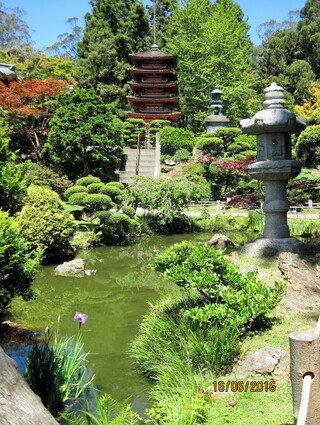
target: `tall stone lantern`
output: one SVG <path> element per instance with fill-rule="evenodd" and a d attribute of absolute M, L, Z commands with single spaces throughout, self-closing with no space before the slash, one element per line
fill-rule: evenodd
<path fill-rule="evenodd" d="M 223 94 L 219 87 L 220 86 L 215 86 L 213 90 L 212 90 L 210 94 L 211 98 L 210 106 L 212 111 L 211 115 L 210 115 L 204 119 L 204 124 L 206 128 L 207 133 L 212 133 L 218 128 L 227 127 L 229 123 L 229 119 L 222 113 L 223 109 L 223 102 L 221 98 Z"/>
<path fill-rule="evenodd" d="M 288 180 L 299 175 L 301 168 L 300 162 L 292 159 L 291 144 L 291 134 L 303 131 L 306 126 L 306 120 L 302 117 L 298 117 L 284 108 L 284 102 L 283 88 L 275 83 L 273 83 L 264 90 L 265 96 L 264 109 L 255 114 L 253 118 L 242 120 L 240 124 L 243 132 L 250 135 L 256 135 L 257 141 L 257 161 L 249 166 L 249 173 L 252 177 L 263 181 L 265 186 L 265 200 L 263 208 L 265 215 L 265 224 L 263 237 L 245 245 L 243 251 L 251 255 L 261 257 L 275 255 L 280 252 L 301 252 L 304 246 L 300 241 L 290 236 L 289 228 L 287 222 L 287 213 L 289 209 L 289 203 L 286 196 L 286 191 Z"/>

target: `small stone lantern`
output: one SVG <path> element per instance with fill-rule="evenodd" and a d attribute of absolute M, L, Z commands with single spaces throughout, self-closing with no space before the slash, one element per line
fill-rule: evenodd
<path fill-rule="evenodd" d="M 211 101 L 210 106 L 212 110 L 212 114 L 205 118 L 204 121 L 207 133 L 212 133 L 218 128 L 227 127 L 229 123 L 229 119 L 222 114 L 223 106 L 223 102 L 221 98 L 223 94 L 218 85 L 210 93 L 211 97 Z"/>
<path fill-rule="evenodd" d="M 300 162 L 292 159 L 291 148 L 291 134 L 303 131 L 306 126 L 306 120 L 302 117 L 298 117 L 284 108 L 284 102 L 283 88 L 273 83 L 264 90 L 265 96 L 264 109 L 256 114 L 253 118 L 242 120 L 240 124 L 243 132 L 252 135 L 256 135 L 257 141 L 257 161 L 249 166 L 249 173 L 252 177 L 263 181 L 265 186 L 265 200 L 263 210 L 265 214 L 265 225 L 263 237 L 245 245 L 243 251 L 251 255 L 261 257 L 275 255 L 281 252 L 302 252 L 304 245 L 296 239 L 291 237 L 287 221 L 287 213 L 289 209 L 289 204 L 286 197 L 286 189 L 288 180 L 299 175 L 301 168 Z"/>

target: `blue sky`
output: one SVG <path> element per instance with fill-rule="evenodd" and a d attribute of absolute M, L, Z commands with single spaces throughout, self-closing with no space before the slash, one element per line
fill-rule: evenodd
<path fill-rule="evenodd" d="M 79 17 L 79 24 L 83 27 L 83 18 L 86 13 L 91 10 L 88 0 L 1 0 L 7 8 L 19 7 L 25 10 L 26 14 L 24 18 L 32 31 L 32 38 L 35 43 L 37 49 L 41 49 L 58 41 L 58 35 L 72 30 L 65 24 L 68 18 Z M 252 40 L 255 44 L 260 44 L 260 41 L 255 31 L 260 24 L 273 19 L 280 23 L 287 18 L 289 10 L 297 10 L 302 8 L 307 0 L 237 0 L 251 28 L 249 33 Z M 152 0 L 143 0 L 145 4 L 152 4 Z"/>

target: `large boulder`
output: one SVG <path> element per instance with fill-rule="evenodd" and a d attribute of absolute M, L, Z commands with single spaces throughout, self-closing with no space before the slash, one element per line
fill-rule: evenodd
<path fill-rule="evenodd" d="M 0 348 L 0 421 L 0 425 L 24 425 L 28 424 L 37 425 L 58 425 L 58 423 L 50 413 L 46 409 L 38 396 L 33 393 L 18 368 L 16 362 L 6 355 L 1 347 Z"/>
<path fill-rule="evenodd" d="M 55 268 L 55 274 L 63 276 L 68 276 L 83 277 L 85 274 L 85 260 L 83 259 L 76 259 L 71 261 L 65 262 Z"/>
<path fill-rule="evenodd" d="M 227 236 L 220 234 L 215 234 L 208 242 L 209 245 L 216 246 L 217 248 L 221 248 L 234 247 L 235 245 Z"/>

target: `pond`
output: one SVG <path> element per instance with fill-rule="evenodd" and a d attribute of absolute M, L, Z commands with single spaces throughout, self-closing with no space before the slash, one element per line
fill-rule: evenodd
<path fill-rule="evenodd" d="M 57 319 L 60 314 L 59 335 L 73 336 L 77 331 L 79 325 L 72 320 L 76 310 L 88 314 L 88 320 L 81 330 L 83 334 L 85 351 L 89 354 L 89 367 L 95 375 L 95 383 L 99 389 L 112 395 L 116 400 L 121 401 L 130 397 L 133 407 L 138 413 L 142 413 L 147 405 L 148 393 L 152 384 L 135 369 L 127 354 L 129 345 L 136 335 L 143 316 L 148 311 L 148 303 L 157 301 L 162 296 L 179 290 L 173 283 L 166 281 L 148 266 L 156 254 L 174 243 L 184 240 L 207 241 L 212 234 L 201 234 L 155 236 L 142 239 L 134 245 L 123 247 L 100 247 L 80 252 L 77 257 L 87 259 L 88 275 L 80 278 L 56 276 L 54 272 L 55 266 L 42 266 L 33 285 L 40 293 L 37 299 L 27 302 L 18 299 L 13 302 L 13 321 L 17 322 L 43 333 L 47 325 L 54 331 L 57 326 Z M 8 346 L 6 351 L 13 356 L 23 355 Z"/>

